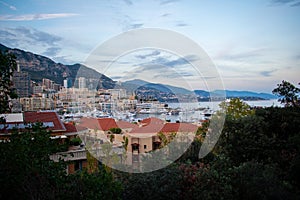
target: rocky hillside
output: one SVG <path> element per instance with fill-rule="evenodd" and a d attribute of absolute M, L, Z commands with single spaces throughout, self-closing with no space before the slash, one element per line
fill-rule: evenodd
<path fill-rule="evenodd" d="M 15 55 L 19 64 L 21 71 L 27 71 L 30 75 L 32 80 L 37 82 L 41 82 L 43 78 L 47 78 L 52 80 L 56 83 L 63 84 L 64 77 L 67 77 L 71 79 L 73 83 L 77 75 L 85 77 L 88 79 L 97 80 L 98 87 L 105 88 L 105 89 L 114 88 L 115 82 L 109 78 L 104 75 L 99 73 L 96 71 L 85 66 L 80 64 L 66 65 L 59 63 L 57 63 L 47 57 L 28 52 L 18 49 L 12 49 L 0 44 L 0 50 L 4 52 L 7 51 Z"/>

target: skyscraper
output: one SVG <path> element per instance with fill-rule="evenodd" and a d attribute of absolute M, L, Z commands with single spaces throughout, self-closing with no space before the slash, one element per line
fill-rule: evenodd
<path fill-rule="evenodd" d="M 86 88 L 86 78 L 84 77 L 79 77 L 78 80 L 78 88 L 81 89 Z"/>
<path fill-rule="evenodd" d="M 30 82 L 30 77 L 28 73 L 29 72 L 23 72 L 19 71 L 19 67 L 17 72 L 16 70 L 13 74 L 13 81 L 14 87 L 16 90 L 17 94 L 19 98 L 26 97 L 27 97 L 31 95 Z"/>

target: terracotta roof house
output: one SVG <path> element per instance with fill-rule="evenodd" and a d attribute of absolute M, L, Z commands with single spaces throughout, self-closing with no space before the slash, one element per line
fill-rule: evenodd
<path fill-rule="evenodd" d="M 52 131 L 53 132 L 65 132 L 66 130 L 66 129 L 60 118 L 56 112 L 52 111 L 41 111 L 43 112 L 37 111 L 39 112 L 24 112 L 24 122 L 27 123 L 35 123 L 39 122 L 43 123 L 44 126 L 48 127 L 47 129 Z"/>
<path fill-rule="evenodd" d="M 197 131 L 198 127 L 198 126 L 193 124 L 187 123 L 166 123 L 161 130 L 162 133 L 166 133 L 179 132 L 186 132 L 191 133 L 192 131 L 192 133 Z"/>
<path fill-rule="evenodd" d="M 83 117 L 85 118 L 81 118 L 79 125 L 79 126 L 94 130 L 107 131 L 112 128 L 117 128 L 118 126 L 116 122 L 113 118 L 93 118 Z"/>
<path fill-rule="evenodd" d="M 1 116 L 5 118 L 6 120 L 5 124 L 0 124 L 0 132 L 5 133 L 9 133 L 11 132 L 13 128 L 24 129 L 30 126 L 30 124 L 39 122 L 43 124 L 44 127 L 47 127 L 47 130 L 49 130 L 54 134 L 60 134 L 66 131 L 66 127 L 65 127 L 57 113 L 53 111 L 40 111 L 36 112 L 28 112 L 20 113 L 2 114 Z"/>
<path fill-rule="evenodd" d="M 159 125 L 164 124 L 164 121 L 158 118 L 154 117 L 150 117 L 150 118 L 143 119 L 139 124 L 142 126 L 146 126 L 150 124 L 153 125 Z"/>
<path fill-rule="evenodd" d="M 35 112 L 14 113 L 8 114 L 1 114 L 0 116 L 5 118 L 6 122 L 1 124 L 0 125 L 0 139 L 5 139 L 9 138 L 11 131 L 12 133 L 13 128 L 24 129 L 30 126 L 31 123 L 41 122 L 46 129 L 51 131 L 51 139 L 58 139 L 62 143 L 66 141 L 65 139 L 69 138 L 70 139 L 75 137 L 80 134 L 87 132 L 87 129 L 82 127 L 77 127 L 72 123 L 63 123 L 58 115 L 55 111 L 39 111 Z M 50 159 L 57 161 L 62 158 L 65 160 L 72 161 L 68 164 L 67 173 L 73 173 L 77 170 L 80 170 L 87 167 L 86 149 L 82 148 L 79 148 L 70 150 L 51 155 L 50 154 Z"/>
<path fill-rule="evenodd" d="M 123 131 L 127 133 L 131 131 L 131 130 L 136 128 L 137 127 L 139 126 L 136 124 L 131 123 L 126 121 L 117 121 L 116 123 L 118 127 L 122 129 Z"/>

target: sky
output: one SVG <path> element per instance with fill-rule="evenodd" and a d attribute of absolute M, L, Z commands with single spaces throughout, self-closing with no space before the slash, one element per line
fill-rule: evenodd
<path fill-rule="evenodd" d="M 76 0 L 0 0 L 0 43 L 9 47 L 21 49 L 46 56 L 57 62 L 65 64 L 83 63 L 116 80 L 123 81 L 127 79 L 142 78 L 148 81 L 157 82 L 194 89 L 218 88 L 221 84 L 227 90 L 246 90 L 269 93 L 283 80 L 287 80 L 294 84 L 298 84 L 300 80 L 300 0 L 248 0 L 243 1 L 229 0 L 225 1 L 217 0 L 150 0 L 146 1 L 136 0 L 90 0 L 86 1 Z M 202 49 L 201 55 L 178 54 L 170 49 L 162 49 L 152 48 L 138 49 L 118 55 L 114 48 L 107 48 L 105 53 L 117 56 L 109 67 L 99 64 L 92 66 L 88 62 L 92 55 L 104 52 L 98 50 L 107 42 L 123 34 L 131 31 L 147 29 L 152 28 L 170 31 L 185 37 L 194 42 Z M 204 53 L 210 61 L 209 66 L 213 68 L 213 73 L 205 73 L 206 62 L 199 68 L 192 65 L 195 60 L 203 60 Z M 187 45 L 175 37 L 170 37 L 169 42 L 181 46 Z M 126 46 L 136 42 L 130 40 L 121 44 Z M 161 39 L 159 35 L 151 35 L 152 38 Z"/>

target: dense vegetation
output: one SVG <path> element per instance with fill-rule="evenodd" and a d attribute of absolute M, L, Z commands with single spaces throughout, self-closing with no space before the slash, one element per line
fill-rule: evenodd
<path fill-rule="evenodd" d="M 67 175 L 65 170 L 68 163 L 61 160 L 58 162 L 51 161 L 49 156 L 57 152 L 65 151 L 65 146 L 50 138 L 50 132 L 45 129 L 41 124 L 36 124 L 31 128 L 24 131 L 24 129 L 20 135 L 18 129 L 13 133 L 8 141 L 0 143 L 0 199 L 87 199 L 120 199 L 121 191 L 121 186 L 119 182 L 114 181 L 111 173 L 108 173 L 101 168 L 93 170 L 93 173 L 87 173 L 87 171 L 79 171 L 74 174 Z"/>
<path fill-rule="evenodd" d="M 300 153 L 300 110 L 296 107 L 271 107 L 267 108 L 256 109 L 254 113 L 240 117 L 227 116 L 223 132 L 214 150 L 208 156 L 199 160 L 197 154 L 201 145 L 201 138 L 197 137 L 188 151 L 174 163 L 166 168 L 149 173 L 139 174 L 130 174 L 116 171 L 108 172 L 100 168 L 89 174 L 84 171 L 71 175 L 65 175 L 66 162 L 52 162 L 48 156 L 58 151 L 63 147 L 49 138 L 50 133 L 38 125 L 20 134 L 14 133 L 9 142 L 0 144 L 0 174 L 1 194 L 0 199 L 116 199 L 120 198 L 127 199 L 265 199 L 300 199 Z"/>
<path fill-rule="evenodd" d="M 197 159 L 198 152 L 201 144 L 200 140 L 195 140 L 188 152 L 174 164 L 164 169 L 150 173 L 144 174 L 131 174 L 126 176 L 120 175 L 124 187 L 123 194 L 124 199 L 300 199 L 300 156 L 299 152 L 300 148 L 300 109 L 293 107 L 285 108 L 271 107 L 270 108 L 256 109 L 254 114 L 250 114 L 245 116 L 236 118 L 229 115 L 227 116 L 223 132 L 213 152 L 201 160 Z"/>
<path fill-rule="evenodd" d="M 227 114 L 223 130 L 217 144 L 211 153 L 202 159 L 197 158 L 203 137 L 207 137 L 208 123 L 197 131 L 197 136 L 187 152 L 174 163 L 163 169 L 149 173 L 137 174 L 125 173 L 100 167 L 93 169 L 91 174 L 81 170 L 71 175 L 67 175 L 65 170 L 68 163 L 62 161 L 54 162 L 48 156 L 67 148 L 54 140 L 50 139 L 50 133 L 40 124 L 33 125 L 30 129 L 15 131 L 8 140 L 0 142 L 0 199 L 129 199 L 258 199 L 300 199 L 300 126 L 299 89 L 284 81 L 272 92 L 280 96 L 281 103 L 285 103 L 285 107 L 257 108 L 253 110 L 237 98 L 221 105 L 222 109 L 226 110 Z M 9 78 L 11 70 L 5 71 L 5 65 L 1 66 L 1 103 L 0 107 L 2 112 L 9 112 L 8 105 L 12 92 Z M 1 55 L 1 62 L 14 68 L 16 63 L 10 63 L 9 57 Z M 121 130 L 110 130 L 114 133 Z"/>

